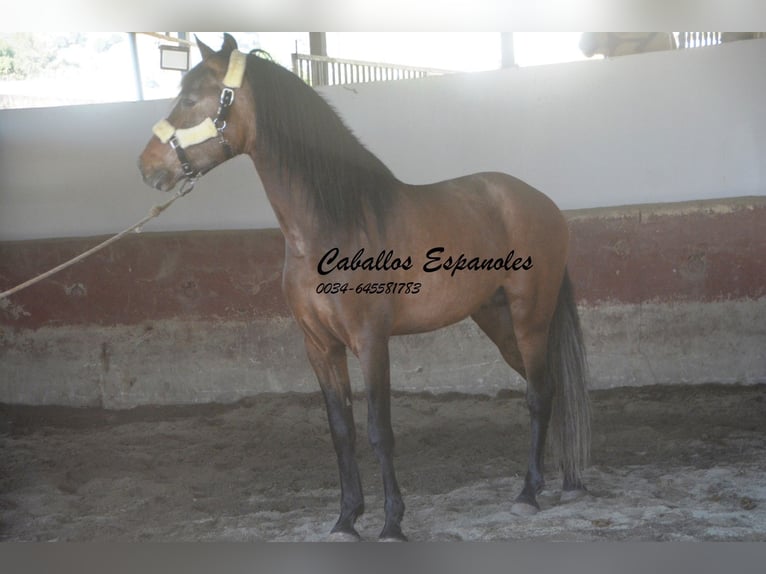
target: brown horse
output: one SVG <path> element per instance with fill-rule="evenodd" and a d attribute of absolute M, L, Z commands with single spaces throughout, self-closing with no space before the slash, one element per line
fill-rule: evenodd
<path fill-rule="evenodd" d="M 676 41 L 672 33 L 648 32 L 626 32 L 622 33 L 586 32 L 581 35 L 579 46 L 583 54 L 589 58 L 599 54 L 609 57 L 615 57 L 650 52 L 672 50 L 676 48 Z"/>
<path fill-rule="evenodd" d="M 589 445 L 589 418 L 585 361 L 578 316 L 567 272 L 568 226 L 561 213 L 549 198 L 516 178 L 498 173 L 482 173 L 420 187 L 403 183 L 353 135 L 327 103 L 295 75 L 255 53 L 240 54 L 234 39 L 227 34 L 218 53 L 198 41 L 204 60 L 184 77 L 181 92 L 167 120 L 160 121 L 138 163 L 146 183 L 166 192 L 186 178 L 186 184 L 236 154 L 250 155 L 285 236 L 284 295 L 304 335 L 307 354 L 322 390 L 340 473 L 341 514 L 332 531 L 340 538 L 359 538 L 353 523 L 364 511 L 362 488 L 355 458 L 355 430 L 345 349 L 350 349 L 360 360 L 368 404 L 368 438 L 381 466 L 385 497 L 385 521 L 381 539 L 404 539 L 400 524 L 405 510 L 393 465 L 394 436 L 391 427 L 389 345 L 390 336 L 430 331 L 471 317 L 499 349 L 506 362 L 526 379 L 531 426 L 531 443 L 524 486 L 511 509 L 519 515 L 538 511 L 536 496 L 543 487 L 543 456 L 549 420 L 563 476 L 563 499 L 585 492 L 581 476 Z"/>

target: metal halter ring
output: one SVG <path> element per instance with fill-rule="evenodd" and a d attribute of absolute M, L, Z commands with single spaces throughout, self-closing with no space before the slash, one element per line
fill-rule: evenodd
<path fill-rule="evenodd" d="M 222 90 L 219 101 L 219 106 L 216 118 L 214 122 L 218 131 L 223 131 L 226 127 L 229 110 L 234 101 L 234 92 L 232 88 L 224 87 Z"/>

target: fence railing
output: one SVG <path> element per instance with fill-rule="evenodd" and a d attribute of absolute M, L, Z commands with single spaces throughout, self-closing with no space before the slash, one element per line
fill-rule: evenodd
<path fill-rule="evenodd" d="M 431 68 L 343 59 L 324 56 L 301 54 L 292 53 L 293 72 L 313 87 L 320 86 L 411 79 L 453 73 L 453 71 Z"/>
<path fill-rule="evenodd" d="M 717 45 L 722 43 L 722 32 L 679 32 L 678 39 L 678 47 L 682 49 L 687 48 L 693 48 Z"/>
<path fill-rule="evenodd" d="M 322 86 L 385 81 L 418 78 L 455 73 L 450 70 L 335 58 L 324 56 L 292 53 L 293 72 L 313 87 Z M 763 38 L 766 33 L 678 32 L 673 34 L 667 49 L 682 49 L 712 46 L 732 41 L 753 38 Z M 647 51 L 644 46 L 639 51 Z"/>

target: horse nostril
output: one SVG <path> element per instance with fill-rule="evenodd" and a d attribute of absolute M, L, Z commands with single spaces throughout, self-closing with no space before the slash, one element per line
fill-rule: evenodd
<path fill-rule="evenodd" d="M 146 184 L 151 187 L 161 191 L 166 189 L 171 175 L 169 171 L 164 169 L 158 169 L 160 170 L 142 172 L 143 179 Z"/>
<path fill-rule="evenodd" d="M 172 172 L 161 165 L 145 150 L 138 159 L 137 163 L 139 171 L 146 185 L 161 191 L 168 189 L 169 185 L 173 178 Z"/>
<path fill-rule="evenodd" d="M 137 160 L 137 166 L 145 183 L 148 185 L 152 185 L 150 182 L 154 173 L 152 169 L 148 167 L 144 161 L 143 155 Z"/>
<path fill-rule="evenodd" d="M 168 188 L 168 183 L 171 174 L 168 170 L 162 169 L 157 171 L 152 179 L 153 187 L 158 190 L 162 191 Z"/>

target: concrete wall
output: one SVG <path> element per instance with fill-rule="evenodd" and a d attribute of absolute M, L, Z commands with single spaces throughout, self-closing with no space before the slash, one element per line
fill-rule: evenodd
<path fill-rule="evenodd" d="M 129 237 L 71 269 L 0 304 L 0 402 L 43 403 L 124 407 L 148 403 L 226 402 L 264 391 L 314 391 L 318 388 L 306 360 L 300 332 L 289 315 L 280 291 L 283 239 L 278 230 L 156 233 Z M 766 382 L 766 198 L 735 199 L 568 212 L 573 241 L 570 263 L 589 353 L 593 388 L 633 385 L 717 382 L 732 383 Z M 496 349 L 471 321 L 433 333 L 395 338 L 391 345 L 393 386 L 397 390 L 494 394 L 503 389 L 523 389 L 523 382 L 505 365 Z M 85 249 L 92 240 L 68 239 L 0 243 L 0 276 L 8 285 Z M 356 389 L 361 389 L 359 370 L 353 357 L 350 368 Z"/>
<path fill-rule="evenodd" d="M 761 104 L 766 78 L 760 71 L 766 41 L 749 41 L 708 49 L 642 55 L 612 60 L 327 90 L 327 95 L 363 140 L 405 180 L 422 183 L 482 169 L 501 169 L 523 178 L 550 194 L 567 211 L 572 235 L 571 270 L 588 344 L 593 387 L 713 382 L 766 383 L 766 204 L 763 163 L 766 153 L 766 115 Z M 179 202 L 143 235 L 131 236 L 57 276 L 0 303 L 0 402 L 128 407 L 136 405 L 234 400 L 263 391 L 315 391 L 317 387 L 304 355 L 301 336 L 287 312 L 279 287 L 283 241 L 249 161 L 237 159 L 207 175 L 192 195 Z M 165 114 L 167 101 L 0 112 L 0 290 L 9 287 L 86 249 L 99 239 L 76 237 L 115 232 L 139 219 L 161 196 L 143 186 L 134 163 L 154 121 Z M 524 385 L 503 363 L 495 349 L 470 321 L 431 334 L 397 338 L 392 345 L 394 389 L 491 393 Z M 359 369 L 352 358 L 351 371 L 355 387 L 360 388 Z"/>
<path fill-rule="evenodd" d="M 363 141 L 405 181 L 424 183 L 482 170 L 500 170 L 520 177 L 548 194 L 565 209 L 764 194 L 766 183 L 763 160 L 766 155 L 766 113 L 764 109 L 766 40 L 752 40 L 704 49 L 654 53 L 604 60 L 327 89 L 323 92 Z M 81 236 L 117 232 L 141 218 L 160 197 L 142 184 L 135 164 L 154 123 L 168 112 L 170 102 L 158 101 L 60 108 L 0 111 L 0 240 Z M 276 227 L 276 221 L 249 160 L 240 157 L 207 175 L 192 195 L 148 228 L 156 231 Z"/>

